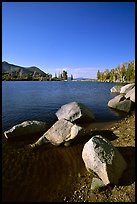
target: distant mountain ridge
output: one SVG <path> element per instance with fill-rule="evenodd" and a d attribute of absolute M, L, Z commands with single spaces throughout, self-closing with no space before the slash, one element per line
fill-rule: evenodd
<path fill-rule="evenodd" d="M 90 78 L 78 77 L 80 78 L 73 78 L 76 80 L 90 80 Z"/>
<path fill-rule="evenodd" d="M 23 73 L 21 74 L 31 74 L 32 72 L 32 75 L 35 71 L 35 74 L 39 74 L 43 76 L 47 74 L 44 72 L 39 68 L 35 66 L 28 67 L 24 67 L 8 63 L 9 62 L 3 61 L 2 64 L 2 73 L 14 73 L 20 71 Z"/>

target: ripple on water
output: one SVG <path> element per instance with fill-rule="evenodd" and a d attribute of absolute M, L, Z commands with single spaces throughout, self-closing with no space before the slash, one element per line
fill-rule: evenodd
<path fill-rule="evenodd" d="M 22 148 L 15 148 L 6 144 L 5 146 L 3 158 L 3 201 L 54 201 L 58 198 L 60 194 L 68 194 L 72 189 L 72 184 L 77 176 L 79 172 L 85 169 L 83 161 L 81 155 L 83 144 L 78 144 L 67 147 L 62 146 L 56 147 L 50 144 L 46 147 L 39 149 L 35 151 L 29 150 Z"/>

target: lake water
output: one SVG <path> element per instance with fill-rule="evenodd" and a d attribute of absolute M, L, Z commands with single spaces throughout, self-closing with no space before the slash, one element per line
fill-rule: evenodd
<path fill-rule="evenodd" d="M 116 95 L 116 94 L 110 92 L 110 89 L 114 86 L 119 84 L 117 83 L 112 83 L 90 82 L 76 82 L 54 81 L 3 81 L 2 84 L 2 129 L 4 130 L 10 128 L 14 125 L 22 122 L 26 120 L 40 120 L 50 122 L 57 120 L 55 113 L 61 106 L 67 103 L 74 101 L 80 102 L 84 104 L 92 110 L 95 115 L 96 121 L 111 121 L 120 119 L 124 115 L 116 112 L 111 109 L 107 106 L 108 101 Z"/>

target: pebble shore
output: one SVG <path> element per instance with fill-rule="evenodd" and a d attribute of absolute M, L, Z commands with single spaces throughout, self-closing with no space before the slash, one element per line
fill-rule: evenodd
<path fill-rule="evenodd" d="M 128 163 L 128 167 L 123 174 L 120 180 L 119 185 L 109 185 L 99 189 L 95 192 L 92 192 L 91 187 L 91 181 L 93 177 L 89 172 L 85 172 L 83 175 L 79 175 L 79 176 L 76 183 L 75 181 L 75 190 L 73 194 L 69 197 L 64 197 L 64 201 L 67 202 L 135 202 L 135 113 L 133 112 L 130 114 L 125 118 L 117 122 L 115 122 L 108 127 L 104 129 L 99 129 L 100 133 L 104 131 L 113 131 L 113 132 L 117 138 L 111 141 L 114 146 L 117 147 L 127 162 Z"/>

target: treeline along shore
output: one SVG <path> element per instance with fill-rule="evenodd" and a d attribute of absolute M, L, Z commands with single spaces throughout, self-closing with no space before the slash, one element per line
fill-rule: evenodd
<path fill-rule="evenodd" d="M 113 68 L 110 70 L 107 69 L 103 72 L 102 72 L 99 70 L 98 69 L 97 76 L 97 80 L 103 82 L 121 82 L 125 83 L 125 82 L 129 83 L 131 82 L 135 82 L 135 60 L 131 61 L 128 62 L 124 63 L 123 63 L 119 65 L 115 68 Z"/>
<path fill-rule="evenodd" d="M 64 71 L 57 73 L 55 73 L 54 77 L 52 74 L 48 73 L 46 73 L 37 67 L 36 66 L 28 67 L 22 67 L 17 65 L 11 64 L 7 62 L 2 62 L 2 80 L 5 81 L 78 81 L 86 81 L 107 82 L 113 82 L 130 83 L 135 82 L 135 60 L 131 60 L 133 61 L 126 62 L 119 65 L 115 68 L 107 69 L 106 68 L 104 72 L 102 72 L 99 70 L 98 69 L 96 79 L 75 79 L 73 75 L 68 76 L 68 74 L 66 70 L 62 70 Z"/>
<path fill-rule="evenodd" d="M 73 80 L 73 76 L 72 74 L 69 78 L 67 72 L 68 71 L 63 70 L 63 71 L 58 73 L 58 74 L 55 73 L 54 77 L 52 74 L 48 73 L 46 73 L 39 68 L 35 66 L 27 67 L 22 67 L 17 65 L 11 64 L 5 61 L 3 62 L 2 63 L 2 80 L 5 81 L 62 81 L 70 79 L 68 80 Z"/>

